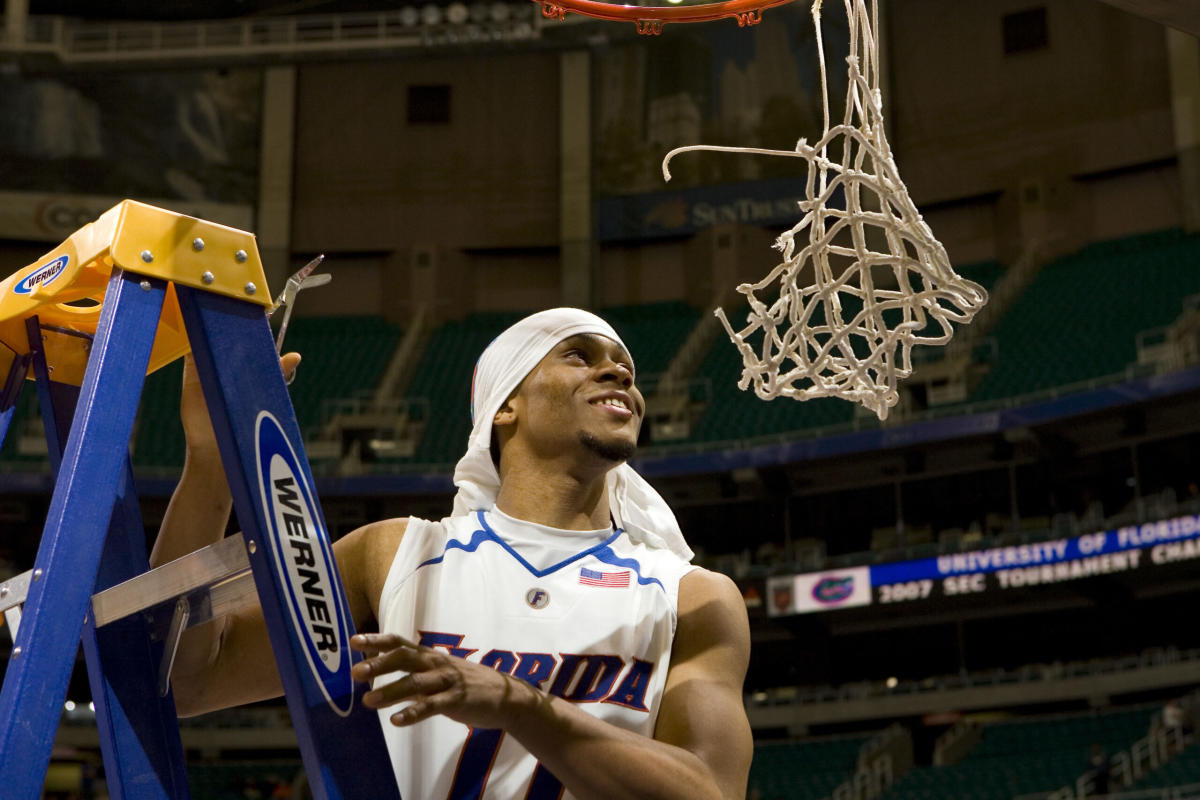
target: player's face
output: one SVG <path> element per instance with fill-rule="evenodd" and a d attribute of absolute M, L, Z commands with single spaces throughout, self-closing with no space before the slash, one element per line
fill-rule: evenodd
<path fill-rule="evenodd" d="M 538 365 L 523 382 L 518 392 L 518 430 L 534 437 L 539 446 L 549 448 L 548 456 L 559 447 L 580 447 L 608 461 L 624 461 L 633 456 L 645 408 L 642 396 L 634 384 L 631 358 L 621 345 L 605 336 L 584 334 L 569 338 L 558 344 Z"/>

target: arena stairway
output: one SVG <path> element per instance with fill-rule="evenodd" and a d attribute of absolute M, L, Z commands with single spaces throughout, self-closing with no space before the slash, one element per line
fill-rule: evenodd
<path fill-rule="evenodd" d="M 1145 775 L 1123 791 L 1132 792 L 1200 784 L 1200 742 L 1194 741 L 1188 747 L 1157 769 Z"/>
<path fill-rule="evenodd" d="M 952 765 L 914 767 L 881 796 L 881 800 L 1009 800 L 1020 795 L 1044 791 L 1048 793 L 1071 783 L 1086 769 L 1092 745 L 1098 742 L 1109 755 L 1125 749 L 1145 734 L 1158 707 L 1145 706 L 1133 709 L 1059 716 L 1030 720 L 1017 719 L 985 725 L 979 742 L 964 759 Z"/>

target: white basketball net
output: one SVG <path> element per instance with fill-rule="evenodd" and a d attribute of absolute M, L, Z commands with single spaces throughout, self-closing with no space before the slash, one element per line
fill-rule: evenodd
<path fill-rule="evenodd" d="M 736 287 L 750 304 L 746 327 L 735 332 L 721 308 L 715 312 L 743 357 L 744 367 L 738 387 L 753 386 L 758 397 L 769 400 L 782 395 L 798 400 L 835 396 L 861 403 L 883 420 L 898 400 L 897 382 L 912 373 L 911 350 L 914 345 L 944 345 L 952 336 L 951 322 L 968 323 L 988 299 L 984 288 L 955 274 L 945 250 L 920 215 L 900 177 L 884 131 L 879 84 L 877 0 L 843 0 L 851 30 L 847 97 L 843 122 L 832 127 L 820 18 L 821 0 L 814 0 L 812 9 L 821 74 L 825 132 L 814 146 L 801 139 L 793 151 L 699 145 L 677 148 L 663 159 L 664 177 L 669 180 L 668 162 L 677 153 L 694 150 L 752 153 L 803 158 L 809 163 L 801 220 L 775 242 L 784 259 L 761 281 Z M 761 332 L 760 353 L 748 340 Z"/>

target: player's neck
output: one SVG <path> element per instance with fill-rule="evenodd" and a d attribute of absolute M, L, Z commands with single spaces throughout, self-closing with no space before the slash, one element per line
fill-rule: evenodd
<path fill-rule="evenodd" d="M 597 530 L 610 525 L 610 512 L 605 480 L 606 472 L 580 477 L 562 469 L 543 470 L 528 466 L 505 472 L 496 501 L 496 507 L 511 517 L 545 526 L 567 530 Z"/>

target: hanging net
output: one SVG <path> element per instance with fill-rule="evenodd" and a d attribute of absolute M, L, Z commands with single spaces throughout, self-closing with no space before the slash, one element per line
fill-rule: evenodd
<path fill-rule="evenodd" d="M 814 0 L 812 10 L 821 75 L 824 133 L 814 145 L 801 138 L 794 151 L 700 145 L 676 148 L 663 159 L 664 178 L 670 180 L 669 160 L 683 151 L 702 150 L 800 157 L 809 163 L 800 221 L 775 242 L 784 259 L 760 281 L 736 287 L 750 305 L 745 327 L 735 330 L 721 308 L 715 311 L 745 363 L 739 386 L 767 400 L 782 396 L 803 400 L 833 396 L 861 403 L 883 420 L 899 399 L 897 383 L 912 373 L 911 350 L 916 345 L 944 345 L 953 337 L 952 322 L 967 324 L 988 299 L 984 288 L 954 272 L 945 250 L 921 216 L 902 181 L 884 132 L 879 79 L 877 0 L 844 0 L 851 33 L 846 104 L 842 124 L 831 125 L 819 0 Z"/>

